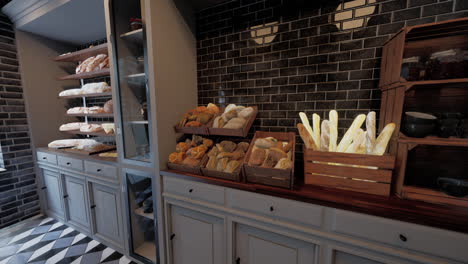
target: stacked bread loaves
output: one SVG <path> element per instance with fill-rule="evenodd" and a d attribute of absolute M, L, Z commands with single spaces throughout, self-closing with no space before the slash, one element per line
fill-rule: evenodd
<path fill-rule="evenodd" d="M 99 82 L 95 83 L 89 83 L 84 85 L 80 88 L 72 89 L 65 90 L 59 93 L 60 98 L 61 97 L 79 95 L 89 94 L 102 93 L 109 92 L 111 91 L 111 87 L 105 82 Z"/>
<path fill-rule="evenodd" d="M 231 141 L 223 141 L 214 146 L 207 154 L 209 158 L 208 162 L 206 166 L 207 169 L 219 171 L 229 173 L 234 173 L 241 166 L 243 158 L 249 147 L 249 143 L 245 142 L 241 142 L 237 144 Z"/>
<path fill-rule="evenodd" d="M 213 128 L 239 129 L 244 127 L 246 125 L 247 121 L 254 113 L 254 109 L 251 107 L 238 106 L 234 104 L 229 104 L 225 109 L 224 113 L 222 115 L 215 118 L 213 124 Z"/>
<path fill-rule="evenodd" d="M 204 157 L 209 148 L 214 144 L 212 140 L 203 138 L 199 136 L 193 135 L 192 140 L 188 139 L 184 142 L 181 142 L 176 145 L 176 152 L 171 153 L 169 156 L 169 162 L 176 164 L 181 164 L 193 167 L 199 166 L 203 157 Z"/>
<path fill-rule="evenodd" d="M 292 143 L 280 141 L 272 137 L 265 138 L 259 138 L 255 140 L 253 148 L 249 158 L 248 165 L 253 166 L 260 166 L 266 168 L 287 169 L 292 168 L 292 150 L 293 148 Z"/>
<path fill-rule="evenodd" d="M 324 120 L 320 124 L 320 116 L 316 114 L 312 114 L 313 126 L 311 127 L 306 114 L 302 112 L 299 114 L 302 122 L 297 125 L 301 137 L 307 149 L 322 151 L 352 153 L 376 155 L 382 155 L 385 153 L 388 143 L 395 128 L 395 123 L 388 123 L 376 139 L 376 112 L 370 112 L 367 116 L 363 114 L 357 116 L 339 143 L 337 145 L 338 133 L 338 113 L 333 109 L 329 114 L 330 120 Z M 366 122 L 366 131 L 360 128 Z"/>
<path fill-rule="evenodd" d="M 109 59 L 107 55 L 105 54 L 98 54 L 98 55 L 90 57 L 85 60 L 78 65 L 75 71 L 76 73 L 77 74 L 86 72 L 90 72 L 106 68 L 109 68 Z"/>
<path fill-rule="evenodd" d="M 200 127 L 208 124 L 213 118 L 215 116 L 219 113 L 219 107 L 214 104 L 211 103 L 206 106 L 201 106 L 191 110 L 184 114 L 183 118 L 180 120 L 178 126 L 183 127 Z"/>

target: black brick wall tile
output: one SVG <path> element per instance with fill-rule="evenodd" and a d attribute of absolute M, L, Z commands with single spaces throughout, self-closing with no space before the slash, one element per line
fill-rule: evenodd
<path fill-rule="evenodd" d="M 437 4 L 429 5 L 423 7 L 422 14 L 424 16 L 430 16 L 447 13 L 451 12 L 453 7 L 453 2 L 451 1 L 446 2 Z"/>
<path fill-rule="evenodd" d="M 457 0 L 455 6 L 455 10 L 458 11 L 463 10 L 467 10 L 468 8 L 468 1 L 462 0 Z"/>
<path fill-rule="evenodd" d="M 404 20 L 419 18 L 421 13 L 421 8 L 419 7 L 415 8 L 407 9 L 401 11 L 395 12 L 394 15 L 393 21 L 396 22 Z"/>
<path fill-rule="evenodd" d="M 381 10 L 383 13 L 397 10 L 403 9 L 407 7 L 407 0 L 396 0 L 392 1 L 386 2 L 381 5 Z"/>

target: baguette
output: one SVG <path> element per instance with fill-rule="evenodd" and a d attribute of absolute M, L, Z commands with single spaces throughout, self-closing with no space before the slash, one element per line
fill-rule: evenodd
<path fill-rule="evenodd" d="M 299 115 L 302 122 L 302 123 L 307 131 L 310 135 L 311 137 L 313 136 L 313 132 L 312 127 L 311 127 L 308 119 L 305 113 L 304 112 L 300 112 Z"/>
<path fill-rule="evenodd" d="M 376 113 L 372 111 L 368 113 L 366 120 L 366 138 L 365 142 L 366 152 L 367 154 L 371 154 L 373 151 L 375 145 L 376 135 Z"/>
<path fill-rule="evenodd" d="M 299 134 L 303 141 L 307 149 L 317 150 L 314 142 L 311 136 L 302 123 L 298 123 L 297 126 L 299 133 Z"/>
<path fill-rule="evenodd" d="M 347 131 L 337 147 L 337 152 L 345 152 L 347 148 L 351 145 L 353 139 L 356 138 L 356 134 L 357 134 L 359 130 L 358 130 L 362 125 L 366 118 L 366 115 L 362 114 L 357 116 L 350 127 Z"/>
<path fill-rule="evenodd" d="M 321 149 L 320 135 L 320 116 L 314 113 L 313 116 L 313 134 L 312 136 L 314 141 L 318 151 L 319 150 Z"/>
<path fill-rule="evenodd" d="M 389 141 L 395 129 L 395 123 L 390 123 L 388 124 L 387 124 L 379 135 L 376 141 L 375 147 L 374 148 L 372 154 L 377 155 L 383 155 L 385 152 Z"/>
<path fill-rule="evenodd" d="M 337 148 L 338 128 L 338 115 L 337 111 L 333 110 L 331 110 L 329 114 L 329 120 L 330 118 L 329 125 L 330 136 L 329 143 L 329 149 L 327 149 L 331 152 L 335 152 Z"/>
<path fill-rule="evenodd" d="M 323 151 L 327 151 L 329 150 L 330 132 L 330 121 L 326 120 L 323 120 L 321 126 L 321 137 L 320 142 L 321 140 L 321 145 L 320 150 Z"/>
<path fill-rule="evenodd" d="M 358 129 L 358 130 L 352 143 L 346 150 L 345 152 L 348 153 L 357 153 L 360 146 L 361 146 L 362 142 L 364 142 L 366 137 L 366 133 L 361 129 Z"/>

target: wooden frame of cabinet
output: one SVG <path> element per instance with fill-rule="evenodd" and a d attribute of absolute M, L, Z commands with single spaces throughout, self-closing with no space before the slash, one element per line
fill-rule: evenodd
<path fill-rule="evenodd" d="M 65 208 L 65 212 L 67 223 L 73 226 L 78 228 L 86 234 L 91 234 L 91 228 L 92 222 L 90 217 L 89 192 L 85 177 L 81 175 L 70 172 L 60 171 L 60 175 L 62 180 L 63 186 L 63 197 Z M 82 197 L 73 197 L 73 192 L 77 191 L 76 189 L 72 191 L 68 187 L 72 188 L 74 186 L 68 186 L 68 181 L 77 184 L 81 184 L 83 188 L 82 191 Z M 82 208 L 76 208 L 71 204 L 76 198 L 81 198 L 79 202 L 82 202 Z M 80 219 L 73 219 L 75 215 L 84 217 L 85 222 Z M 76 195 L 80 195 L 79 191 Z"/>

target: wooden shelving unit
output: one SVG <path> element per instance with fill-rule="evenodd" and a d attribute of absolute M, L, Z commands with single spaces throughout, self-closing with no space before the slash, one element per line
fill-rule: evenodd
<path fill-rule="evenodd" d="M 143 29 L 137 29 L 139 30 L 134 30 L 120 35 L 121 38 L 136 42 L 142 42 L 143 40 Z"/>
<path fill-rule="evenodd" d="M 109 76 L 110 74 L 110 70 L 109 68 L 105 68 L 105 69 L 98 70 L 91 72 L 87 72 L 78 74 L 74 74 L 61 77 L 58 78 L 58 80 L 77 80 L 94 78 L 98 77 Z"/>
<path fill-rule="evenodd" d="M 110 134 L 108 134 L 104 132 L 82 132 L 78 130 L 74 130 L 70 131 L 61 131 L 68 134 L 81 135 L 99 136 L 100 137 L 113 137 L 116 135 L 112 133 Z"/>
<path fill-rule="evenodd" d="M 61 62 L 77 62 L 82 61 L 92 56 L 94 56 L 100 54 L 108 54 L 108 45 L 109 44 L 106 43 L 85 49 L 79 51 L 73 52 L 58 56 L 54 58 L 54 61 Z"/>
<path fill-rule="evenodd" d="M 400 76 L 403 62 L 403 58 L 416 56 L 429 57 L 432 53 L 456 48 L 468 50 L 468 17 L 454 20 L 415 26 L 404 28 L 384 45 L 381 71 L 380 86 L 382 93 L 382 102 L 379 128 L 383 128 L 384 124 L 392 122 L 396 123 L 396 131 L 400 130 L 405 111 L 412 111 L 434 113 L 454 112 L 468 114 L 466 106 L 468 102 L 468 78 L 460 78 L 412 81 L 408 81 Z M 451 196 L 437 189 L 437 180 L 439 176 L 452 177 L 458 176 L 465 170 L 468 163 L 464 148 L 468 147 L 468 139 L 460 138 L 442 138 L 435 136 L 428 136 L 424 138 L 417 138 L 409 137 L 402 133 L 394 133 L 389 151 L 396 156 L 396 165 L 393 186 L 393 191 L 402 198 L 456 206 L 468 207 L 468 199 Z"/>
<path fill-rule="evenodd" d="M 112 96 L 112 92 L 107 92 L 105 93 L 100 93 L 82 94 L 78 95 L 64 96 L 59 96 L 60 99 L 67 99 L 80 98 L 87 97 L 85 98 L 94 97 L 110 97 Z"/>
<path fill-rule="evenodd" d="M 99 113 L 97 114 L 67 114 L 67 116 L 84 117 L 94 117 L 101 118 L 110 117 L 114 117 L 113 113 Z"/>

